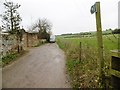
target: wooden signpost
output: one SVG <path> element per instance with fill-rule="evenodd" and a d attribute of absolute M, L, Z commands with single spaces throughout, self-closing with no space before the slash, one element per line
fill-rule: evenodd
<path fill-rule="evenodd" d="M 100 78 L 102 86 L 105 87 L 104 85 L 105 85 L 104 81 L 105 82 L 104 76 L 105 78 L 104 70 L 104 66 L 103 51 L 103 47 L 102 32 L 101 19 L 100 6 L 100 2 L 96 2 L 91 8 L 91 14 L 95 13 L 96 15 L 96 20 L 97 34 L 98 48 L 98 52 L 100 64 Z M 112 54 L 110 68 L 111 66 L 110 70 L 112 82 L 112 88 L 120 88 L 120 33 L 118 33 L 118 50 L 112 50 Z M 119 1 L 118 8 L 118 20 L 119 18 L 118 27 L 120 31 L 120 3 Z"/>
<path fill-rule="evenodd" d="M 100 80 L 102 87 L 104 84 L 104 65 L 103 52 L 103 46 L 102 33 L 101 19 L 100 5 L 100 2 L 96 2 L 91 8 L 91 14 L 95 13 L 96 15 L 96 21 L 97 35 L 98 49 L 99 62 L 100 66 Z"/>

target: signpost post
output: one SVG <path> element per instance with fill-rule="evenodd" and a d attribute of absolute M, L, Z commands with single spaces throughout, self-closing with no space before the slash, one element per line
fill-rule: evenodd
<path fill-rule="evenodd" d="M 104 65 L 103 52 L 103 46 L 102 33 L 101 19 L 100 6 L 100 2 L 96 2 L 91 8 L 91 14 L 95 13 L 96 15 L 96 22 L 97 34 L 98 48 L 98 53 L 100 64 L 99 62 L 100 66 L 100 81 L 102 86 L 104 87 Z"/>

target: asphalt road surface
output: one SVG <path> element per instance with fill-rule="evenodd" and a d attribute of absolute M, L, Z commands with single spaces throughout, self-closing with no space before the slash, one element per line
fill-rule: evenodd
<path fill-rule="evenodd" d="M 18 60 L 14 62 L 10 65 L 4 68 L 2 72 L 3 72 L 2 77 L 3 78 L 2 85 L 3 88 L 69 88 L 70 86 L 69 82 L 68 82 L 66 73 L 65 64 L 65 57 L 63 52 L 58 46 L 56 43 L 52 43 L 50 44 L 46 44 L 39 47 L 34 48 L 30 49 L 30 52 L 22 57 L 21 56 Z"/>

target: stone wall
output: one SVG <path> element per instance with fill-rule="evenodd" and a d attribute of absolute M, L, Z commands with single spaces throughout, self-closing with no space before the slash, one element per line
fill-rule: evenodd
<path fill-rule="evenodd" d="M 37 45 L 39 41 L 38 36 L 38 34 L 36 33 L 27 33 L 27 46 L 30 47 Z"/>
<path fill-rule="evenodd" d="M 18 44 L 19 46 L 23 46 L 22 47 L 25 51 L 28 47 L 32 47 L 38 44 L 39 42 L 38 36 L 37 35 L 39 34 L 35 33 L 29 33 L 24 31 L 22 38 L 22 42 L 18 42 L 17 39 L 18 38 L 14 35 L 11 35 L 7 33 L 1 33 L 0 36 L 1 34 L 0 43 L 0 49 L 1 47 L 0 51 L 0 55 L 4 56 L 12 52 L 17 52 L 18 48 Z"/>
<path fill-rule="evenodd" d="M 16 36 L 15 35 L 3 34 L 2 33 L 1 44 L 0 45 L 1 49 L 0 53 L 3 57 L 4 56 L 7 54 L 11 53 L 12 52 L 16 52 L 17 48 L 17 43 Z"/>

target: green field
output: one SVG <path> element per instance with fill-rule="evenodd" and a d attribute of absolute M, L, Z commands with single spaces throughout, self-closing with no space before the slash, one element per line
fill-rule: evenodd
<path fill-rule="evenodd" d="M 99 65 L 98 53 L 97 44 L 97 40 L 95 36 L 93 37 L 89 37 L 73 38 L 69 38 L 61 36 L 60 36 L 58 37 L 57 38 L 57 42 L 60 48 L 61 48 L 65 51 L 67 58 L 67 63 L 66 61 L 67 69 L 67 70 L 70 76 L 71 80 L 71 84 L 73 87 L 74 88 L 97 88 L 102 87 L 99 81 L 99 72 L 100 74 Z M 103 35 L 103 39 L 104 53 L 104 64 L 105 62 L 104 69 L 105 77 L 109 78 L 110 75 L 109 74 L 110 63 L 111 55 L 111 50 L 117 49 L 118 45 L 117 40 L 117 35 Z M 109 86 L 109 81 L 105 80 L 107 86 Z M 80 48 L 80 41 L 81 43 L 81 49 Z M 81 51 L 81 55 L 80 52 L 80 50 Z"/>

